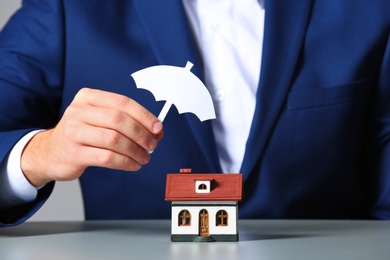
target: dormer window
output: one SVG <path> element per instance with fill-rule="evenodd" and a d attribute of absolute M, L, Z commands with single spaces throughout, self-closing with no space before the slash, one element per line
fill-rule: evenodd
<path fill-rule="evenodd" d="M 207 190 L 207 188 L 206 184 L 202 183 L 201 183 L 198 188 L 200 190 Z"/>
<path fill-rule="evenodd" d="M 196 193 L 210 193 L 211 180 L 196 180 L 195 183 L 195 189 Z"/>

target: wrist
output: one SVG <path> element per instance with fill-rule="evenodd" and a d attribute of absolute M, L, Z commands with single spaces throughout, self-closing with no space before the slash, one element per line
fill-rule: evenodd
<path fill-rule="evenodd" d="M 45 176 L 43 166 L 44 168 L 44 163 L 40 159 L 40 152 L 45 151 L 45 150 L 42 146 L 43 143 L 41 142 L 43 133 L 45 133 L 42 131 L 35 134 L 29 141 L 25 146 L 22 152 L 20 162 L 20 166 L 23 173 L 28 182 L 32 185 L 37 188 L 43 186 L 52 180 Z"/>

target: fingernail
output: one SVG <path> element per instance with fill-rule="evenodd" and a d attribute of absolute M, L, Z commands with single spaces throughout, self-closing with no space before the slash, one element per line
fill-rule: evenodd
<path fill-rule="evenodd" d="M 152 128 L 153 133 L 157 133 L 161 131 L 162 127 L 162 123 L 159 121 L 157 121 L 153 123 Z"/>
<path fill-rule="evenodd" d="M 143 166 L 141 164 L 137 163 L 134 164 L 134 169 L 137 170 L 138 170 Z"/>
<path fill-rule="evenodd" d="M 157 145 L 157 140 L 153 138 L 149 141 L 149 148 L 150 150 L 154 150 L 154 149 Z"/>

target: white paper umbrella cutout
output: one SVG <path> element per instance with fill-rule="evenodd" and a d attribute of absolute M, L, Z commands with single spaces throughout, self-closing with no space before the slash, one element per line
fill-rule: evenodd
<path fill-rule="evenodd" d="M 135 79 L 137 88 L 145 89 L 151 92 L 157 101 L 166 101 L 166 102 L 158 117 L 162 123 L 172 104 L 176 107 L 179 113 L 193 113 L 202 121 L 216 118 L 215 111 L 211 96 L 208 90 L 199 78 L 198 78 L 190 71 L 193 65 L 192 63 L 188 61 L 185 67 L 180 67 L 165 65 L 152 66 L 138 71 L 130 75 Z"/>

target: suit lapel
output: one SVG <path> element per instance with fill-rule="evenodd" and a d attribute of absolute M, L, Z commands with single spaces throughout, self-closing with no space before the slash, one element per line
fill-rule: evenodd
<path fill-rule="evenodd" d="M 184 67 L 187 61 L 191 61 L 194 65 L 191 71 L 202 80 L 204 80 L 202 72 L 201 63 L 197 51 L 193 37 L 181 0 L 159 1 L 137 0 L 133 0 L 135 6 L 139 14 L 140 19 L 143 25 L 159 64 L 170 65 Z M 220 172 L 221 170 L 216 149 L 211 123 L 210 121 L 201 122 L 194 116 L 185 114 L 186 119 L 194 135 L 210 165 L 212 172 Z"/>
<path fill-rule="evenodd" d="M 299 1 L 289 0 L 266 0 L 265 5 L 266 10 L 265 21 L 263 51 L 262 68 L 257 97 L 257 101 L 253 123 L 251 129 L 241 172 L 247 177 L 258 163 L 265 148 L 268 140 L 286 99 L 305 34 L 312 0 L 303 0 Z M 151 44 L 153 50 L 159 63 L 178 66 L 184 66 L 188 59 L 195 64 L 191 71 L 200 78 L 203 79 L 201 64 L 193 38 L 182 4 L 181 0 L 163 1 L 133 0 Z M 215 144 L 212 131 L 211 123 L 208 121 L 201 123 L 193 116 L 185 115 L 193 133 L 210 164 L 213 171 L 217 172 L 221 171 L 215 146 L 209 144 Z"/>
<path fill-rule="evenodd" d="M 305 34 L 311 8 L 311 0 L 302 0 L 298 1 L 292 0 L 265 0 L 265 21 L 263 51 L 262 67 L 257 97 L 257 101 L 254 118 L 246 148 L 246 152 L 243 165 L 241 171 L 247 179 L 250 172 L 260 163 L 262 154 L 266 147 L 272 131 L 284 105 L 291 82 L 293 77 Z"/>
<path fill-rule="evenodd" d="M 159 63 L 168 65 L 179 66 L 185 66 L 187 60 L 191 60 L 192 63 L 198 63 L 199 60 L 196 48 L 193 42 L 193 38 L 182 4 L 181 0 L 160 1 L 144 0 L 133 0 L 135 6 L 139 14 L 140 19 L 144 27 L 146 33 L 150 41 L 151 46 Z M 192 71 L 197 70 L 198 74 L 201 71 L 198 65 L 193 67 Z"/>

